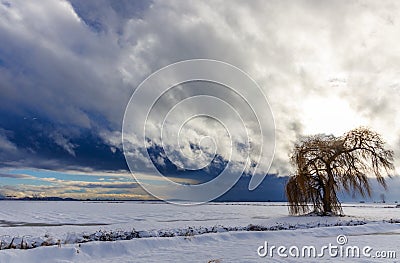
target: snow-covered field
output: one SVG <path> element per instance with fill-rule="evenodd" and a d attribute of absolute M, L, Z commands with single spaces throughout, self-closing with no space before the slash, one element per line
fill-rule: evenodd
<path fill-rule="evenodd" d="M 323 246 L 331 244 L 337 246 L 337 235 L 345 235 L 347 242 L 342 246 L 345 252 L 347 246 L 358 246 L 361 250 L 367 246 L 372 247 L 368 253 L 360 255 L 359 262 L 400 262 L 400 208 L 395 208 L 395 204 L 344 204 L 345 217 L 289 216 L 285 203 L 213 203 L 197 206 L 180 206 L 156 202 L 90 202 L 0 201 L 0 262 L 195 262 L 261 262 L 294 261 L 315 262 L 322 259 L 311 257 L 302 258 L 301 251 L 304 246 L 315 246 L 318 254 Z M 257 250 L 267 242 L 269 250 L 273 246 L 284 246 L 288 249 L 280 256 L 272 249 L 273 255 L 259 256 Z M 356 260 L 339 254 L 333 258 L 326 249 L 322 258 L 338 261 L 351 262 Z M 300 250 L 298 258 L 288 253 L 291 246 L 297 246 Z M 11 244 L 15 247 L 37 247 L 32 249 L 9 249 Z M 382 252 L 388 259 L 377 258 Z M 92 241 L 94 240 L 119 240 L 117 241 Z M 262 248 L 258 251 L 262 254 L 266 250 Z M 40 246 L 46 244 L 52 246 Z"/>

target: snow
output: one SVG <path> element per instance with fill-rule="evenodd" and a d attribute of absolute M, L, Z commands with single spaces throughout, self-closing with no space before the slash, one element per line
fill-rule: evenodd
<path fill-rule="evenodd" d="M 170 262 L 237 262 L 294 261 L 300 258 L 258 257 L 257 250 L 265 241 L 276 246 L 283 245 L 312 245 L 336 243 L 336 235 L 346 234 L 350 245 L 371 246 L 374 250 L 397 250 L 397 258 L 400 257 L 399 245 L 400 237 L 400 209 L 393 204 L 344 204 L 345 217 L 288 216 L 287 208 L 284 203 L 211 203 L 199 206 L 180 206 L 157 202 L 88 202 L 0 201 L 0 240 L 9 244 L 12 238 L 17 247 L 21 246 L 21 242 L 41 244 L 45 242 L 54 246 L 40 247 L 26 250 L 18 249 L 4 249 L 0 251 L 0 262 Z M 349 261 L 348 257 L 334 260 Z M 91 240 L 119 240 L 105 242 Z M 314 262 L 308 258 L 303 262 Z M 380 260 L 369 258 L 371 262 Z"/>

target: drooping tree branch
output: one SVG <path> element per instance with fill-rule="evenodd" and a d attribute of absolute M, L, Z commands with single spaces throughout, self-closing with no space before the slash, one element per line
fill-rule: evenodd
<path fill-rule="evenodd" d="M 369 176 L 374 176 L 381 185 L 386 188 L 385 176 L 391 176 L 390 172 L 394 169 L 393 161 L 394 155 L 393 151 L 385 149 L 385 144 L 380 135 L 364 127 L 361 127 L 350 131 L 342 136 L 338 137 L 331 135 L 317 135 L 305 137 L 295 144 L 290 160 L 295 168 L 295 173 L 289 180 L 286 186 L 286 193 L 289 203 L 289 213 L 294 214 L 308 213 L 309 209 L 308 203 L 311 203 L 316 212 L 324 214 L 342 214 L 341 205 L 337 197 L 337 191 L 343 189 L 347 192 L 353 194 L 359 193 L 363 196 L 371 196 L 371 188 L 369 180 Z"/>

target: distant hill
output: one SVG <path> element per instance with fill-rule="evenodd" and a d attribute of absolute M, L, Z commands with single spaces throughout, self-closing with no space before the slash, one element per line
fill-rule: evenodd
<path fill-rule="evenodd" d="M 52 197 L 21 197 L 23 198 L 7 197 L 2 196 L 1 195 L 0 200 L 13 200 L 30 201 L 79 201 L 78 199 L 70 198 Z"/>

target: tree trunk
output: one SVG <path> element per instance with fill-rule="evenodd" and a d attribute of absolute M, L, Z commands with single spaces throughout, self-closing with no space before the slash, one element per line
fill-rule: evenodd
<path fill-rule="evenodd" d="M 323 209 L 322 213 L 326 215 L 332 212 L 332 207 L 331 205 L 332 203 L 330 199 L 331 196 L 330 193 L 331 190 L 328 185 L 326 185 L 324 186 L 323 195 Z"/>
<path fill-rule="evenodd" d="M 328 179 L 326 185 L 324 185 L 323 189 L 323 212 L 325 215 L 333 213 L 332 212 L 332 201 L 334 200 L 331 200 L 333 188 L 334 186 L 334 180 L 332 172 L 329 166 L 327 168 L 327 173 Z"/>

